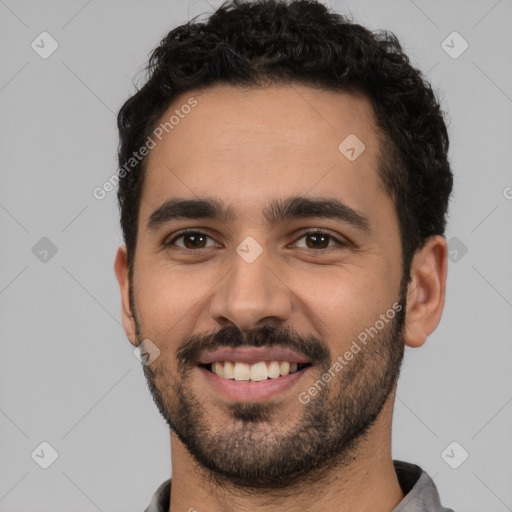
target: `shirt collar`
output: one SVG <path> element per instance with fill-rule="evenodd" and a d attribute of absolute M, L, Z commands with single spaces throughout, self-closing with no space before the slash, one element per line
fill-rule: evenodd
<path fill-rule="evenodd" d="M 443 507 L 440 502 L 438 491 L 433 481 L 430 477 L 420 466 L 402 461 L 394 460 L 393 462 L 399 483 L 405 495 L 402 501 L 394 508 L 392 512 L 454 512 L 452 509 Z M 170 505 L 171 479 L 168 479 L 160 485 L 154 494 L 148 506 L 144 512 L 168 512 Z"/>

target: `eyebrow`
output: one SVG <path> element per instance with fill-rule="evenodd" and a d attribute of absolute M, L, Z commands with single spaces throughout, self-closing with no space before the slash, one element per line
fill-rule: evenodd
<path fill-rule="evenodd" d="M 291 220 L 298 219 L 317 218 L 334 219 L 348 224 L 367 234 L 371 233 L 370 224 L 367 218 L 363 215 L 337 199 L 329 198 L 315 198 L 300 196 L 292 196 L 285 199 L 278 199 L 270 202 L 263 211 L 266 220 L 272 226 Z M 168 200 L 155 210 L 150 216 L 146 226 L 148 230 L 155 231 L 163 225 L 173 221 L 187 219 L 207 219 L 218 220 L 224 223 L 228 223 L 236 218 L 232 208 L 225 206 L 223 202 L 217 199 L 208 197 L 193 199 L 172 199 Z"/>

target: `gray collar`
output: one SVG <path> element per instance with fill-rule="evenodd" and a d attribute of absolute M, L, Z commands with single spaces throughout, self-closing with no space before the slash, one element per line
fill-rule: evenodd
<path fill-rule="evenodd" d="M 417 465 L 401 461 L 395 460 L 393 462 L 399 483 L 405 495 L 403 500 L 394 508 L 392 512 L 455 512 L 449 508 L 445 508 L 441 505 L 439 495 L 436 487 L 430 476 Z M 171 482 L 170 478 L 160 485 L 154 494 L 149 505 L 144 512 L 168 512 L 170 504 Z"/>

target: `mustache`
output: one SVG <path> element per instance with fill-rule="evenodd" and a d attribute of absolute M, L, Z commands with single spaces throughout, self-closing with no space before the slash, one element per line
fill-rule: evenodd
<path fill-rule="evenodd" d="M 292 350 L 305 357 L 313 364 L 325 365 L 331 358 L 329 347 L 321 340 L 312 335 L 302 336 L 288 328 L 265 326 L 245 331 L 240 330 L 237 326 L 231 326 L 222 329 L 215 333 L 204 335 L 194 335 L 186 339 L 180 346 L 176 353 L 179 367 L 184 368 L 197 365 L 201 354 L 205 351 L 212 351 L 223 347 L 236 348 L 243 346 L 262 347 L 280 347 Z"/>

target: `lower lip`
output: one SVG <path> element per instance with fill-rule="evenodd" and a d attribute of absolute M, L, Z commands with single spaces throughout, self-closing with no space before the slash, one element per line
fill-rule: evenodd
<path fill-rule="evenodd" d="M 292 388 L 303 376 L 308 367 L 287 375 L 272 379 L 268 379 L 264 381 L 238 381 L 222 378 L 211 372 L 205 368 L 200 366 L 199 369 L 210 387 L 225 397 L 232 400 L 252 401 L 269 399 Z"/>

